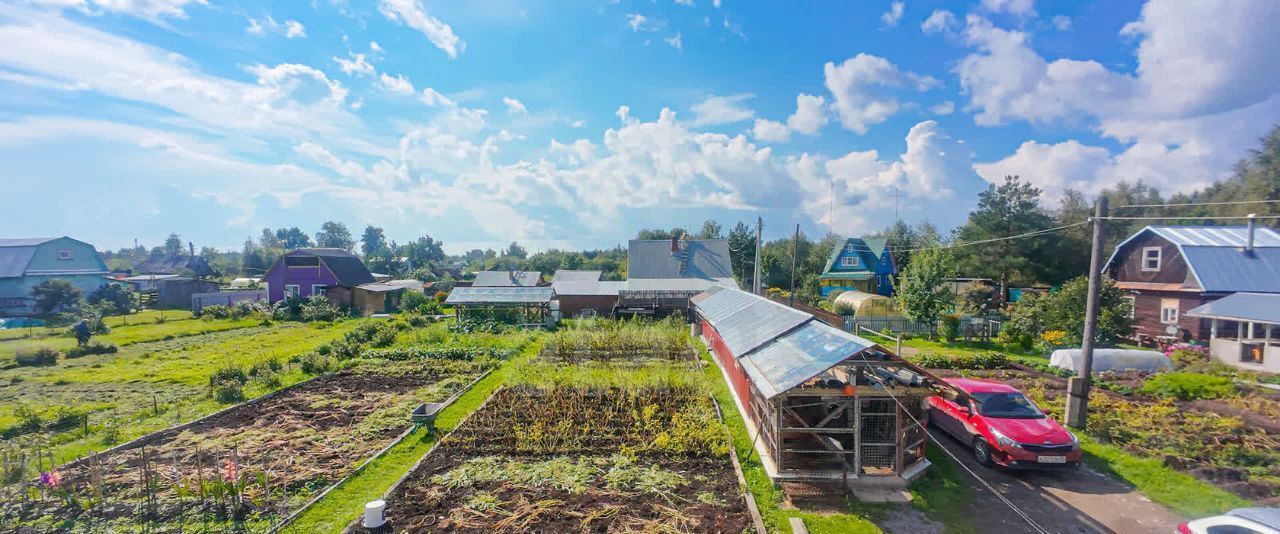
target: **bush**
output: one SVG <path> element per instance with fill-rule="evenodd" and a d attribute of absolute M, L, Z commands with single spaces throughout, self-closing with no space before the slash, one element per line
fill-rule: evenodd
<path fill-rule="evenodd" d="M 1170 359 L 1174 366 L 1180 369 L 1204 363 L 1210 361 L 1208 347 L 1198 346 L 1183 343 L 1173 345 L 1165 353 Z"/>
<path fill-rule="evenodd" d="M 836 302 L 832 305 L 834 313 L 843 316 L 855 316 L 856 310 L 852 304 L 848 302 L 842 301 L 840 302 Z"/>
<path fill-rule="evenodd" d="M 100 354 L 107 354 L 116 353 L 118 349 L 117 345 L 98 342 L 92 342 L 85 345 L 72 348 L 67 350 L 66 355 L 67 358 L 77 358 L 89 355 Z"/>
<path fill-rule="evenodd" d="M 210 385 L 213 396 L 217 401 L 224 403 L 239 402 L 245 399 L 243 388 L 248 381 L 248 376 L 245 370 L 238 366 L 228 366 L 217 370 L 210 378 Z"/>
<path fill-rule="evenodd" d="M 232 317 L 232 310 L 228 306 L 222 305 L 210 305 L 202 308 L 195 314 L 196 316 L 206 320 L 213 319 L 226 319 Z"/>
<path fill-rule="evenodd" d="M 361 344 L 348 339 L 344 339 L 331 344 L 331 349 L 333 356 L 340 360 L 344 360 L 356 358 L 361 355 Z"/>
<path fill-rule="evenodd" d="M 135 301 L 135 295 L 130 285 L 117 283 L 111 283 L 97 290 L 88 296 L 87 302 L 92 305 L 98 306 L 103 313 L 111 315 L 123 315 L 131 312 Z"/>
<path fill-rule="evenodd" d="M 434 296 L 435 302 L 442 304 L 446 301 L 448 297 L 448 293 L 444 291 L 437 291 Z"/>
<path fill-rule="evenodd" d="M 514 351 L 497 349 L 492 347 L 469 347 L 448 346 L 444 347 L 409 347 L 370 351 L 365 357 L 392 360 L 437 359 L 465 361 L 489 358 L 504 359 L 512 355 Z"/>
<path fill-rule="evenodd" d="M 975 370 L 1004 369 L 1008 366 L 1008 359 L 1003 353 L 995 352 L 970 353 L 955 355 L 945 355 L 934 353 L 925 353 L 915 356 L 909 357 L 908 360 L 922 367 L 936 369 Z"/>
<path fill-rule="evenodd" d="M 1185 401 L 1200 399 L 1212 399 L 1228 397 L 1237 395 L 1238 391 L 1231 379 L 1227 377 L 1196 373 L 1175 372 L 1157 375 L 1145 381 L 1139 391 L 1144 394 L 1165 397 L 1169 397 Z"/>
<path fill-rule="evenodd" d="M 959 337 L 960 331 L 960 317 L 953 314 L 949 314 L 942 316 L 941 320 L 943 328 L 943 333 L 944 337 L 947 342 L 953 342 Z"/>
<path fill-rule="evenodd" d="M 13 415 L 17 422 L 0 433 L 0 437 L 8 439 L 22 435 L 37 432 L 42 428 L 42 420 L 39 414 L 31 408 L 25 405 L 20 404 L 14 410 Z"/>
<path fill-rule="evenodd" d="M 327 373 L 334 369 L 334 362 L 332 358 L 318 353 L 309 353 L 296 358 L 301 370 L 305 373 L 314 375 Z"/>
<path fill-rule="evenodd" d="M 15 361 L 18 366 L 48 366 L 55 365 L 59 355 L 58 351 L 48 347 L 42 347 L 32 351 L 23 351 L 16 354 Z"/>
<path fill-rule="evenodd" d="M 401 296 L 400 307 L 402 311 L 427 315 L 438 315 L 442 313 L 442 309 L 440 303 L 437 299 L 415 291 L 405 290 Z"/>
<path fill-rule="evenodd" d="M 423 315 L 415 314 L 405 315 L 404 320 L 412 327 L 419 328 L 424 327 L 435 321 L 431 318 Z"/>
<path fill-rule="evenodd" d="M 332 304 L 327 298 L 321 295 L 317 295 L 307 299 L 302 304 L 300 310 L 300 315 L 302 320 L 307 322 L 320 321 L 332 321 L 340 317 L 342 313 L 340 309 Z"/>

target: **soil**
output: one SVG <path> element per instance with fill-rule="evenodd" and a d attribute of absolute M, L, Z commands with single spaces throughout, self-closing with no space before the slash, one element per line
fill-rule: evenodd
<path fill-rule="evenodd" d="M 302 497 L 347 475 L 361 461 L 381 449 L 408 428 L 408 406 L 416 402 L 444 400 L 452 391 L 434 392 L 442 398 L 416 399 L 414 393 L 445 378 L 445 373 L 432 371 L 394 376 L 348 370 L 335 375 L 310 381 L 264 401 L 242 405 L 185 428 L 154 433 L 128 448 L 100 458 L 97 470 L 83 460 L 60 467 L 61 488 L 68 488 L 83 500 L 95 495 L 89 484 L 100 476 L 105 503 L 92 512 L 95 522 L 119 520 L 152 522 L 158 531 L 180 530 L 178 516 L 188 521 L 199 521 L 195 508 L 200 480 L 208 481 L 223 476 L 234 455 L 235 471 L 249 479 L 239 517 L 282 515 L 298 505 Z M 76 518 L 82 511 L 58 499 L 48 498 L 6 510 L 0 506 L 0 518 L 16 512 L 25 522 L 41 517 Z M 144 495 L 144 471 L 150 471 L 157 501 L 145 516 L 138 511 Z M 204 510 L 224 519 L 228 514 L 227 508 L 210 497 Z M 371 426 L 360 426 L 370 416 L 387 418 Z M 17 496 L 0 496 L 11 504 L 20 504 Z M 179 498 L 177 487 L 186 486 L 190 494 Z M 259 474 L 266 473 L 265 492 Z M 449 383 L 465 383 L 466 375 Z M 5 493 L 17 491 L 17 486 L 9 486 Z"/>
<path fill-rule="evenodd" d="M 1262 429 L 1273 434 L 1280 434 L 1280 420 L 1230 405 L 1222 401 L 1209 399 L 1203 399 L 1185 403 L 1178 403 L 1183 407 L 1206 412 L 1212 412 L 1241 419 L 1250 426 Z"/>

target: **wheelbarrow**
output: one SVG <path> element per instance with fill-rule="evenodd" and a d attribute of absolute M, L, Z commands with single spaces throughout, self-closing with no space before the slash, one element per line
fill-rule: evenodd
<path fill-rule="evenodd" d="M 445 403 L 422 403 L 414 409 L 411 414 L 410 419 L 414 426 L 415 433 L 420 428 L 425 428 L 428 436 L 435 431 L 435 421 L 440 411 L 444 408 Z"/>

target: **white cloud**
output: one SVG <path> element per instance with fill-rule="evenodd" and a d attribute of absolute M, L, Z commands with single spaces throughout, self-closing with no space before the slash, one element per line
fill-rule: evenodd
<path fill-rule="evenodd" d="M 580 120 L 575 120 L 571 123 L 571 127 L 576 128 L 581 128 L 585 127 L 585 121 L 578 119 Z"/>
<path fill-rule="evenodd" d="M 1064 15 L 1056 15 L 1051 18 L 1051 24 L 1056 31 L 1068 31 L 1074 26 L 1071 17 Z"/>
<path fill-rule="evenodd" d="M 905 87 L 919 91 L 927 90 L 940 84 L 934 78 L 900 70 L 882 57 L 861 53 L 837 65 L 829 61 L 824 67 L 825 85 L 833 96 L 833 104 L 841 123 L 846 129 L 864 135 L 869 126 L 883 122 L 899 110 L 900 105 L 889 89 Z"/>
<path fill-rule="evenodd" d="M 451 26 L 428 14 L 422 4 L 420 0 L 380 0 L 379 11 L 389 20 L 403 24 L 424 34 L 432 44 L 444 52 L 451 58 L 456 58 L 458 54 L 465 50 L 465 44 L 454 32 Z"/>
<path fill-rule="evenodd" d="M 951 101 L 944 101 L 929 108 L 930 111 L 936 115 L 945 116 L 954 113 L 955 109 L 955 104 Z"/>
<path fill-rule="evenodd" d="M 787 126 L 779 122 L 761 118 L 757 118 L 752 129 L 752 137 L 758 141 L 777 143 L 784 143 L 789 141 L 791 133 Z"/>
<path fill-rule="evenodd" d="M 207 5 L 206 0 L 27 0 L 33 4 L 55 7 L 75 9 L 87 14 L 97 14 L 101 12 L 124 14 L 146 19 L 157 20 L 163 17 L 172 17 L 182 19 L 188 18 L 185 10 L 188 5 Z"/>
<path fill-rule="evenodd" d="M 370 41 L 369 47 L 372 52 L 382 52 L 385 50 L 375 41 Z"/>
<path fill-rule="evenodd" d="M 721 96 L 711 95 L 691 108 L 695 116 L 690 126 L 700 126 L 736 123 L 750 119 L 755 115 L 754 111 L 743 106 L 740 104 L 755 97 L 751 94 L 738 94 L 729 96 Z"/>
<path fill-rule="evenodd" d="M 689 6 L 694 6 L 694 0 L 674 0 L 675 4 Z"/>
<path fill-rule="evenodd" d="M 285 22 L 286 29 L 285 36 L 288 38 L 294 38 L 305 37 L 306 35 L 305 27 L 299 22 L 295 20 L 289 20 Z"/>
<path fill-rule="evenodd" d="M 883 26 L 891 28 L 897 26 L 903 17 L 905 5 L 903 1 L 893 1 L 889 10 L 881 15 L 881 22 Z"/>
<path fill-rule="evenodd" d="M 816 135 L 823 126 L 829 121 L 824 107 L 825 99 L 821 96 L 817 96 L 801 93 L 797 95 L 797 109 L 787 120 L 787 127 L 794 131 L 808 135 Z"/>
<path fill-rule="evenodd" d="M 334 61 L 339 64 L 341 70 L 348 75 L 372 75 L 375 67 L 366 60 L 365 54 L 359 53 L 349 53 L 349 58 L 332 57 Z"/>
<path fill-rule="evenodd" d="M 647 17 L 641 14 L 634 13 L 626 15 L 628 27 L 629 25 L 633 32 L 643 31 L 648 32 L 656 31 L 660 29 L 661 25 L 651 20 Z"/>
<path fill-rule="evenodd" d="M 931 34 L 951 31 L 958 25 L 958 21 L 955 15 L 950 11 L 942 9 L 935 9 L 926 20 L 922 23 L 921 28 L 922 32 L 926 34 Z"/>
<path fill-rule="evenodd" d="M 270 14 L 260 20 L 252 17 L 248 18 L 248 25 L 245 31 L 249 34 L 255 36 L 262 36 L 269 32 L 284 36 L 289 39 L 306 37 L 305 27 L 299 22 L 295 20 L 287 20 L 283 23 L 277 22 Z"/>
<path fill-rule="evenodd" d="M 416 91 L 412 83 L 404 75 L 400 74 L 393 77 L 385 73 L 381 73 L 379 78 L 382 87 L 390 92 L 401 95 L 412 95 Z"/>
<path fill-rule="evenodd" d="M 431 87 L 426 87 L 421 91 L 420 100 L 429 107 L 435 107 L 439 106 L 452 107 L 456 106 L 456 103 Z"/>
<path fill-rule="evenodd" d="M 1005 13 L 1019 17 L 1031 17 L 1035 15 L 1034 0 L 982 0 L 982 8 L 993 13 Z"/>
<path fill-rule="evenodd" d="M 682 50 L 682 37 L 680 32 L 677 32 L 676 34 L 669 38 L 664 39 L 665 42 L 674 48 L 678 50 Z"/>
<path fill-rule="evenodd" d="M 731 23 L 729 19 L 726 16 L 723 20 L 723 27 L 732 34 L 733 34 L 741 38 L 744 42 L 749 41 L 740 23 Z"/>
<path fill-rule="evenodd" d="M 263 27 L 257 20 L 253 18 L 248 19 L 249 24 L 246 29 L 246 33 L 257 36 L 262 36 L 265 32 Z"/>
<path fill-rule="evenodd" d="M 1110 153 L 1106 148 L 1086 146 L 1073 139 L 1058 144 L 1043 144 L 1033 141 L 1026 141 L 1011 155 L 999 161 L 974 165 L 977 173 L 991 183 L 1000 183 L 1005 175 L 1017 175 L 1043 190 L 1049 201 L 1058 199 L 1067 188 L 1094 195 L 1100 190 L 1098 176 L 1101 170 L 1112 163 Z"/>
<path fill-rule="evenodd" d="M 502 101 L 507 108 L 509 114 L 527 114 L 528 111 L 525 105 L 517 99 L 509 97 L 503 97 Z"/>

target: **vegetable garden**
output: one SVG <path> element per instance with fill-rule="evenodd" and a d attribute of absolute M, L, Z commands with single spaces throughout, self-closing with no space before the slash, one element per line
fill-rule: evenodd
<path fill-rule="evenodd" d="M 591 362 L 608 362 L 616 364 L 632 364 L 655 361 L 696 361 L 697 355 L 685 324 L 673 319 L 668 319 L 655 323 L 636 320 L 622 321 L 599 319 L 585 319 L 573 323 L 569 327 L 549 336 L 543 345 L 541 356 L 544 360 L 572 364 Z"/>

